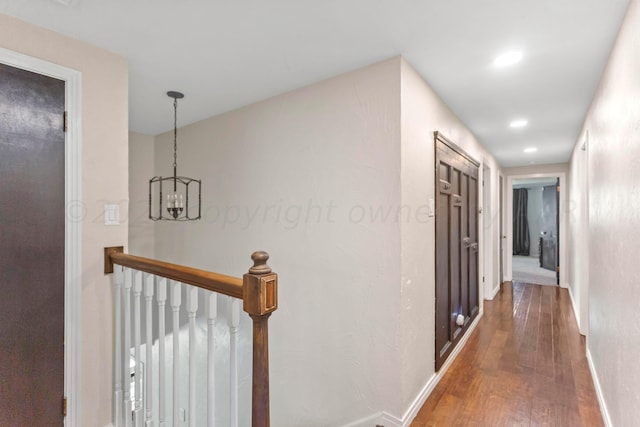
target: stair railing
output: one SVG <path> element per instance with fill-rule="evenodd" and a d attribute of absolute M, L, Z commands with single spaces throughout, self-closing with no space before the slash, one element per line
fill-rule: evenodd
<path fill-rule="evenodd" d="M 185 285 L 186 309 L 189 321 L 189 359 L 188 426 L 193 427 L 205 425 L 215 427 L 215 411 L 214 326 L 217 313 L 217 298 L 219 294 L 230 297 L 228 319 L 230 343 L 230 426 L 238 426 L 238 403 L 237 338 L 240 299 L 253 324 L 252 411 L 252 427 L 266 427 L 270 426 L 269 394 L 268 318 L 277 308 L 277 276 L 267 264 L 269 256 L 265 251 L 254 252 L 251 257 L 254 264 L 242 278 L 234 277 L 123 253 L 123 247 L 105 247 L 105 274 L 114 273 L 114 358 L 114 427 L 182 426 L 180 394 L 180 366 L 179 313 L 181 305 L 181 287 Z M 195 340 L 196 328 L 195 319 L 198 308 L 198 292 L 204 292 L 207 315 L 207 420 L 196 420 L 196 355 Z M 167 295 L 172 312 L 173 328 L 173 366 L 172 421 L 166 419 L 167 392 L 166 388 L 165 311 Z M 157 327 L 159 339 L 158 360 L 154 362 L 151 348 L 153 340 L 152 311 L 155 294 L 158 317 Z M 145 361 L 141 356 L 141 298 L 146 303 L 145 342 Z M 158 363 L 158 407 L 156 411 L 152 409 L 154 388 L 152 365 Z M 135 355 L 134 371 L 132 375 L 130 364 L 132 347 Z M 134 380 L 133 390 L 130 380 L 132 376 Z"/>

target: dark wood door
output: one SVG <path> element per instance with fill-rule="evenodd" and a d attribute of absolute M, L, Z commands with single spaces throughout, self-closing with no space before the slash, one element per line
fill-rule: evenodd
<path fill-rule="evenodd" d="M 65 141 L 63 123 L 65 85 L 63 81 L 0 64 L 0 289 L 3 295 L 0 299 L 0 426 L 54 426 L 63 424 L 62 402 L 64 391 L 64 268 L 65 236 Z"/>
<path fill-rule="evenodd" d="M 558 261 L 558 195 L 558 190 L 556 185 L 552 185 L 543 187 L 542 214 L 542 229 L 541 258 L 542 268 L 554 271 L 557 271 Z"/>
<path fill-rule="evenodd" d="M 436 185 L 436 352 L 435 358 L 436 370 L 440 368 L 464 334 L 479 311 L 478 254 L 478 176 L 479 164 L 458 147 L 437 132 L 435 133 Z"/>

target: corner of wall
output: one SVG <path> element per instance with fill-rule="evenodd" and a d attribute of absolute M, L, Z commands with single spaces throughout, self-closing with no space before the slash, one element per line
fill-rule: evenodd
<path fill-rule="evenodd" d="M 148 219 L 149 189 L 149 179 L 156 175 L 154 165 L 155 137 L 134 132 L 129 132 L 128 148 L 129 152 L 129 206 L 128 225 L 129 237 L 128 252 L 135 255 L 151 258 L 155 258 L 155 222 Z"/>

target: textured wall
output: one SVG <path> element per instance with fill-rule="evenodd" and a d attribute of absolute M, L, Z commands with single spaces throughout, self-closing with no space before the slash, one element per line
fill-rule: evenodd
<path fill-rule="evenodd" d="M 81 353 L 82 403 L 81 426 L 103 426 L 111 421 L 112 378 L 112 316 L 111 291 L 109 277 L 103 274 L 103 247 L 127 244 L 128 232 L 126 224 L 106 227 L 103 223 L 104 203 L 119 203 L 122 217 L 126 219 L 128 192 L 128 151 L 127 147 L 128 105 L 127 64 L 123 57 L 0 14 L 0 46 L 15 51 L 61 65 L 82 72 L 82 194 L 85 211 L 82 228 L 82 286 Z"/>
<path fill-rule="evenodd" d="M 415 399 L 434 376 L 434 222 L 425 212 L 428 198 L 433 196 L 433 130 L 440 130 L 489 168 L 493 182 L 497 182 L 498 166 L 445 104 L 402 58 L 396 58 L 179 129 L 179 173 L 203 179 L 203 220 L 192 224 L 156 224 L 156 257 L 240 276 L 248 266 L 248 253 L 262 247 L 271 253 L 273 268 L 281 274 L 280 309 L 271 318 L 272 423 L 280 426 L 371 425 L 382 410 L 394 422 L 404 417 Z M 172 133 L 156 136 L 155 165 L 156 175 L 170 172 Z M 497 215 L 487 221 L 486 235 L 497 234 Z M 490 195 L 490 212 L 497 212 L 497 191 Z M 248 333 L 248 321 L 242 320 L 240 329 Z M 487 254 L 487 264 L 494 264 L 494 257 Z"/>
<path fill-rule="evenodd" d="M 400 413 L 399 326 L 400 232 L 394 215 L 400 203 L 400 59 L 393 59 L 181 128 L 179 134 L 178 174 L 202 179 L 203 220 L 192 223 L 156 223 L 156 257 L 234 275 L 242 275 L 251 264 L 249 254 L 256 249 L 266 249 L 271 255 L 270 265 L 280 274 L 279 309 L 270 318 L 272 424 L 279 426 L 336 426 L 385 410 Z M 172 132 L 156 137 L 156 173 L 167 174 L 172 162 Z M 240 328 L 246 330 L 248 323 L 244 317 Z M 188 93 L 182 103 L 190 101 Z"/>
<path fill-rule="evenodd" d="M 588 348 L 612 425 L 619 426 L 636 425 L 640 415 L 640 369 L 637 364 L 640 351 L 640 312 L 637 305 L 640 300 L 640 271 L 637 267 L 640 243 L 640 169 L 638 165 L 640 152 L 640 1 L 632 0 L 610 60 L 585 122 L 584 129 L 589 132 L 588 152 L 589 206 L 589 323 Z"/>
<path fill-rule="evenodd" d="M 149 181 L 154 175 L 154 150 L 155 140 L 153 136 L 130 132 L 129 137 L 129 213 L 127 219 L 129 230 L 129 253 L 140 256 L 154 258 L 155 223 L 148 218 L 149 190 Z"/>
<path fill-rule="evenodd" d="M 402 411 L 409 409 L 412 402 L 434 374 L 435 333 L 435 225 L 434 218 L 423 215 L 412 215 L 401 220 L 402 258 L 401 302 L 402 306 L 401 336 L 402 362 Z M 498 171 L 497 165 L 491 156 L 486 153 L 466 127 L 407 62 L 402 60 L 402 145 L 401 149 L 402 203 L 411 213 L 419 213 L 427 204 L 429 198 L 434 198 L 434 131 L 438 130 L 480 162 L 486 161 L 491 171 Z M 490 221 L 490 228 L 482 230 L 486 235 L 492 234 L 497 225 L 497 221 Z M 497 212 L 497 192 L 493 198 L 493 208 L 487 212 Z M 478 196 L 479 205 L 483 204 L 483 196 L 481 192 Z M 479 226 L 485 223 L 480 218 Z M 492 254 L 485 255 L 493 258 Z"/>

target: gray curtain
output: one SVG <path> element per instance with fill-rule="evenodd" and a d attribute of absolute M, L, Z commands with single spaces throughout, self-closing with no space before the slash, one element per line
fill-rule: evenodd
<path fill-rule="evenodd" d="M 527 214 L 528 196 L 528 189 L 513 189 L 513 255 L 521 255 L 528 256 L 530 253 L 530 240 Z"/>

